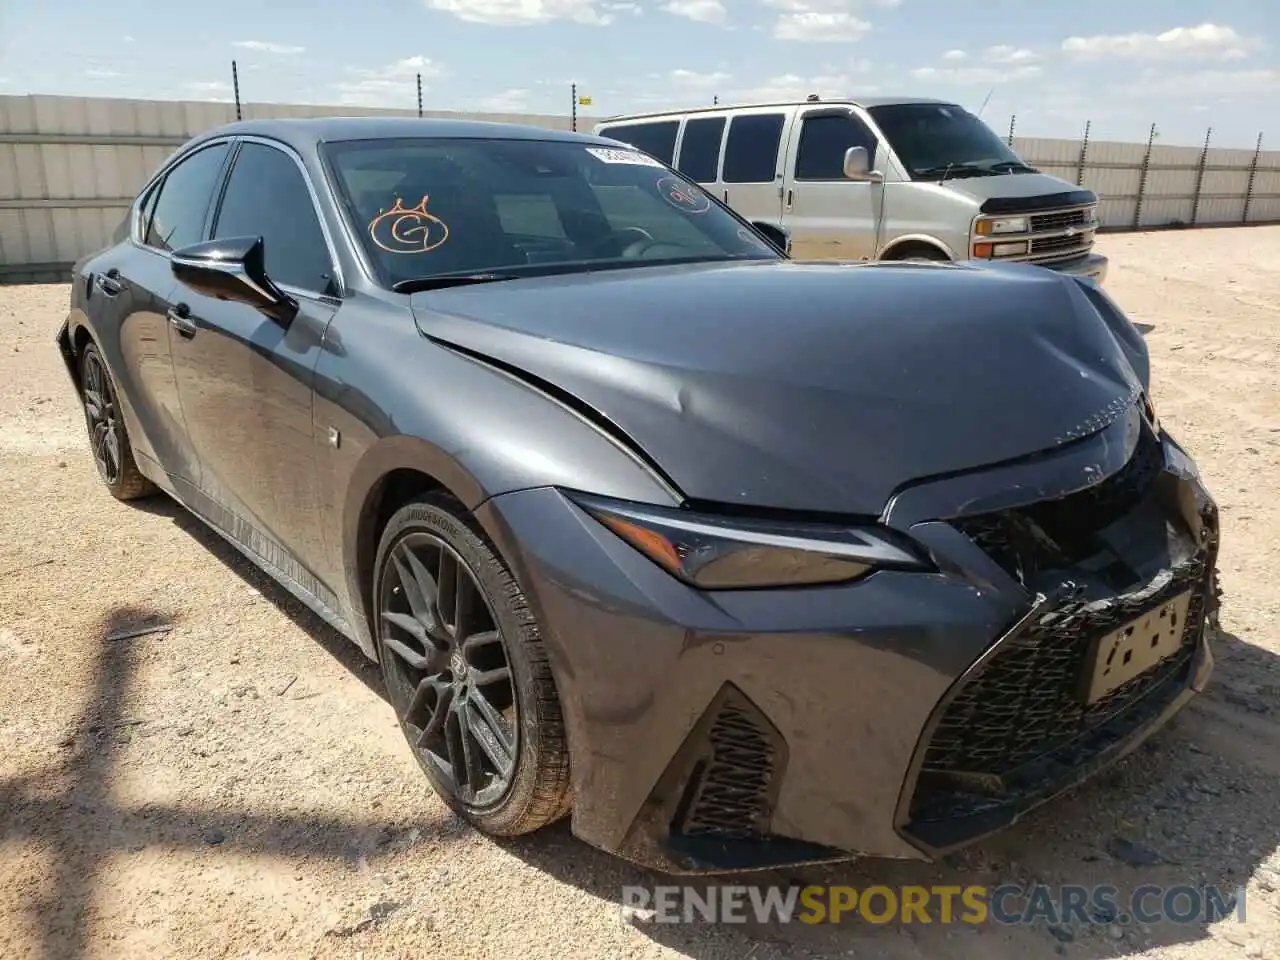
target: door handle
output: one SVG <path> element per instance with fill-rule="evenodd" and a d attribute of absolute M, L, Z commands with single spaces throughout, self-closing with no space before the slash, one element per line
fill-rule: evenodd
<path fill-rule="evenodd" d="M 198 330 L 196 323 L 190 316 L 189 307 L 184 303 L 179 303 L 167 311 L 166 317 L 170 325 L 182 336 L 188 339 L 192 338 Z"/>
<path fill-rule="evenodd" d="M 122 291 L 123 287 L 119 280 L 119 269 L 113 267 L 104 274 L 99 274 L 95 276 L 95 285 L 105 296 L 112 297 L 117 295 Z"/>
<path fill-rule="evenodd" d="M 786 196 L 785 204 L 789 209 L 793 204 L 793 189 L 787 189 Z"/>

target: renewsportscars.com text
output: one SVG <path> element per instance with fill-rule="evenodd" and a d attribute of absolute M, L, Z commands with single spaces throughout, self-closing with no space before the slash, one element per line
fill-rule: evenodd
<path fill-rule="evenodd" d="M 804 887 L 712 885 L 704 886 L 627 886 L 622 889 L 621 911 L 630 918 L 657 923 L 832 923 L 849 922 L 922 924 L 1067 924 L 1156 923 L 1203 924 L 1234 918 L 1238 923 L 1245 920 L 1244 888 L 1227 889 L 1203 885 L 1142 885 L 1125 894 L 1113 885 L 1028 885 L 1006 884 L 993 887 L 976 885 L 898 886 L 808 886 Z"/>

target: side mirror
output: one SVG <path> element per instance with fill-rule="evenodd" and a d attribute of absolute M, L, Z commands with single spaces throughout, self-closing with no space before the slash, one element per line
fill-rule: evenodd
<path fill-rule="evenodd" d="M 222 300 L 244 303 L 253 307 L 285 326 L 291 322 L 298 309 L 298 304 L 271 281 L 265 272 L 263 237 L 227 238 L 193 244 L 170 253 L 171 272 L 180 281 L 203 295 Z"/>
<path fill-rule="evenodd" d="M 850 180 L 872 182 L 883 182 L 883 175 L 878 171 L 870 170 L 870 158 L 866 147 L 856 146 L 846 150 L 843 160 L 843 172 L 845 177 Z"/>
<path fill-rule="evenodd" d="M 763 222 L 752 222 L 753 228 L 762 235 L 777 249 L 786 256 L 790 256 L 791 250 L 791 238 L 788 230 L 780 225 Z"/>

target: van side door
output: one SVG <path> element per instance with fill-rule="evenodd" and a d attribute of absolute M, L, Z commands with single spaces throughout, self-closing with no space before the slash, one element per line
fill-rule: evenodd
<path fill-rule="evenodd" d="M 883 209 L 885 184 L 850 180 L 843 174 L 843 158 L 849 147 L 864 146 L 874 169 L 880 144 L 877 135 L 848 105 L 801 108 L 788 144 L 781 223 L 790 231 L 794 259 L 868 260 L 877 256 L 877 220 Z"/>
<path fill-rule="evenodd" d="M 681 173 L 719 196 L 723 196 L 723 188 L 720 184 L 720 173 L 723 141 L 728 119 L 725 113 L 707 114 L 702 112 L 688 116 L 685 122 L 675 166 Z"/>
<path fill-rule="evenodd" d="M 746 219 L 777 225 L 782 221 L 783 169 L 783 145 L 786 141 L 795 109 L 786 107 L 761 107 L 732 111 L 726 136 L 721 171 L 721 198 L 732 208 Z"/>

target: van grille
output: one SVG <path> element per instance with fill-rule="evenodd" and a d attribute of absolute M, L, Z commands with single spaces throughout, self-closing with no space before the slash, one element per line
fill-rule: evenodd
<path fill-rule="evenodd" d="M 1064 235 L 1040 238 L 1033 238 L 1031 242 L 1031 255 L 1033 259 L 1048 255 L 1064 256 L 1073 253 L 1083 253 L 1088 251 L 1093 242 L 1093 232 L 1088 232 L 1071 236 Z"/>
<path fill-rule="evenodd" d="M 1082 226 L 1089 222 L 1087 208 L 1080 208 L 1071 210 L 1055 211 L 1032 215 L 1030 219 L 1030 224 L 1032 232 L 1042 232 L 1062 230 L 1071 227 L 1077 227 Z"/>

